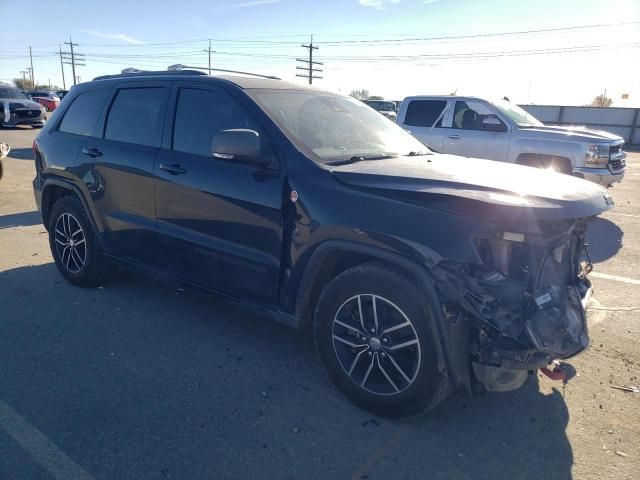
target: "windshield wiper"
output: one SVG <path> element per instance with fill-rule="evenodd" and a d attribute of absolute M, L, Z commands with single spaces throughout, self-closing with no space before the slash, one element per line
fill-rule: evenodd
<path fill-rule="evenodd" d="M 392 158 L 394 158 L 390 155 L 380 155 L 372 156 L 360 155 L 356 155 L 346 159 L 336 160 L 334 161 L 326 162 L 327 165 L 337 166 L 338 165 L 344 165 L 354 163 L 361 161 L 378 160 Z"/>
<path fill-rule="evenodd" d="M 412 157 L 415 156 L 420 156 L 431 155 L 434 153 L 430 151 L 412 151 L 405 155 L 406 156 Z"/>

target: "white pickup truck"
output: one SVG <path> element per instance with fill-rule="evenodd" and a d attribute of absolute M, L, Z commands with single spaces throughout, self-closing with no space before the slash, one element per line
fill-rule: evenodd
<path fill-rule="evenodd" d="M 415 96 L 404 98 L 396 122 L 436 152 L 515 163 L 544 168 L 551 167 L 558 171 L 586 179 L 607 187 L 623 179 L 626 166 L 623 138 L 606 132 L 574 127 L 547 126 L 518 106 L 505 100 L 492 101 L 475 97 L 443 96 Z"/>

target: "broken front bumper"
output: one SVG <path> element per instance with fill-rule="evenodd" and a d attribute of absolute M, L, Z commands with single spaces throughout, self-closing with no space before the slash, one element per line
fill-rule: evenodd
<path fill-rule="evenodd" d="M 469 351 L 475 376 L 488 390 L 503 391 L 518 388 L 526 378 L 527 372 L 548 366 L 553 360 L 570 358 L 584 350 L 589 344 L 585 309 L 593 290 L 587 276 L 591 269 L 590 262 L 582 260 L 586 222 L 577 220 L 571 224 L 555 225 L 537 235 L 503 235 L 477 242 L 483 265 L 464 265 L 447 262 L 440 264 L 436 275 L 438 288 L 447 310 L 462 312 L 473 330 Z"/>

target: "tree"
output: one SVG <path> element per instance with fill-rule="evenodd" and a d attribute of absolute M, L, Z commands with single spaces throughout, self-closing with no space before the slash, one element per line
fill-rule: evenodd
<path fill-rule="evenodd" d="M 597 107 L 609 107 L 612 105 L 613 101 L 612 99 L 603 94 L 596 96 L 592 102 L 591 102 L 590 106 Z"/>
<path fill-rule="evenodd" d="M 362 101 L 369 99 L 369 91 L 365 89 L 362 89 L 358 90 L 352 90 L 350 94 L 350 96 Z"/>
<path fill-rule="evenodd" d="M 384 98 L 382 96 L 372 95 L 368 97 L 368 100 L 384 100 Z"/>
<path fill-rule="evenodd" d="M 28 79 L 16 78 L 12 81 L 18 89 L 23 90 L 27 90 L 31 88 L 31 81 Z"/>

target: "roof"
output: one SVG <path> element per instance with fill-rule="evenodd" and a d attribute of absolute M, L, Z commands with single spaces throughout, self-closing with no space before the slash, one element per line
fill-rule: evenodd
<path fill-rule="evenodd" d="M 199 81 L 218 81 L 222 80 L 233 84 L 242 89 L 293 89 L 297 90 L 316 89 L 315 87 L 291 83 L 275 78 L 268 78 L 237 75 L 214 75 L 210 76 L 203 72 L 199 71 L 186 69 L 179 71 L 144 71 L 100 76 L 93 79 L 94 81 L 136 79 L 153 79 L 157 80 L 162 79 L 169 79 L 173 80 L 177 78 Z"/>

